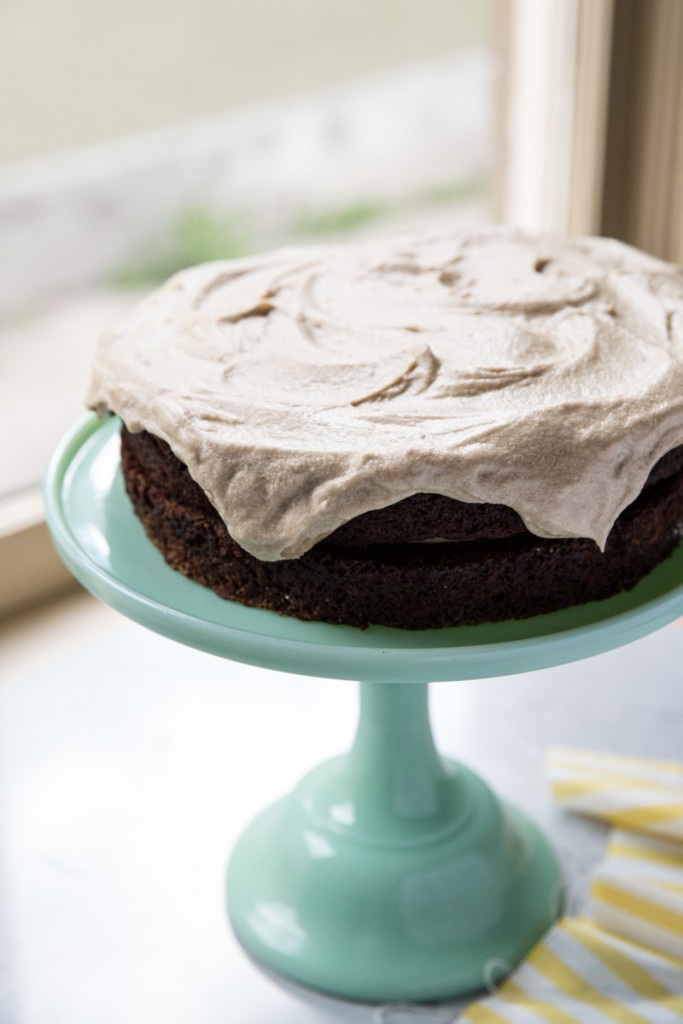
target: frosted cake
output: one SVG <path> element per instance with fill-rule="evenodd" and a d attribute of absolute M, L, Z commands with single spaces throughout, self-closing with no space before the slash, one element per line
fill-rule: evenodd
<path fill-rule="evenodd" d="M 286 249 L 262 256 L 201 265 L 179 273 L 139 306 L 129 320 L 100 340 L 87 401 L 90 407 L 122 418 L 122 471 L 133 508 L 170 565 L 223 597 L 297 617 L 363 626 L 373 623 L 414 629 L 524 617 L 608 596 L 633 585 L 674 549 L 683 523 L 683 272 L 611 239 L 556 239 L 490 227 L 456 235 L 409 237 L 351 246 Z"/>

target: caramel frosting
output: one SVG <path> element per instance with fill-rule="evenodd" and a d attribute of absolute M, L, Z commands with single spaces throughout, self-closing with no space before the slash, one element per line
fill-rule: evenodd
<path fill-rule="evenodd" d="M 236 541 L 260 560 L 294 559 L 351 518 L 419 492 L 438 493 L 461 501 L 501 503 L 516 509 L 531 532 L 541 537 L 586 537 L 603 547 L 616 517 L 640 492 L 652 467 L 666 452 L 683 443 L 683 272 L 621 243 L 603 238 L 556 239 L 491 227 L 457 235 L 410 237 L 353 246 L 285 249 L 265 256 L 200 265 L 176 275 L 137 308 L 127 323 L 100 339 L 87 401 L 91 409 L 118 414 L 131 431 L 147 430 L 166 441 L 213 503 Z"/>

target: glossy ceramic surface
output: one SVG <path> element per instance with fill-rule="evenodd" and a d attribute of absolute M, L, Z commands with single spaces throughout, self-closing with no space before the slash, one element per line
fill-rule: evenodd
<path fill-rule="evenodd" d="M 437 756 L 427 716 L 427 686 L 365 683 L 362 689 L 361 718 L 352 752 L 318 767 L 285 799 L 265 810 L 242 835 L 231 857 L 228 873 L 228 910 L 236 934 L 253 955 L 287 977 L 323 991 L 364 1001 L 387 1002 L 444 999 L 494 983 L 509 971 L 540 938 L 560 911 L 561 880 L 555 857 L 538 829 L 516 810 L 500 802 L 481 779 L 462 766 Z"/>
<path fill-rule="evenodd" d="M 675 619 L 683 609 L 683 546 L 630 592 L 599 602 L 525 620 L 437 630 L 405 631 L 376 626 L 363 631 L 348 627 L 302 622 L 224 600 L 170 569 L 146 537 L 125 496 L 118 462 L 118 421 L 85 416 L 65 437 L 50 463 L 45 490 L 48 519 L 57 548 L 72 572 L 92 593 L 141 624 L 181 642 L 224 657 L 285 671 L 329 677 L 404 682 L 450 680 L 510 674 L 584 658 L 637 639 Z"/>
<path fill-rule="evenodd" d="M 297 673 L 363 680 L 360 724 L 352 751 L 312 771 L 289 797 L 266 809 L 242 835 L 231 858 L 228 875 L 228 911 L 237 936 L 259 960 L 293 980 L 341 996 L 386 1002 L 444 998 L 477 988 L 508 970 L 528 951 L 560 910 L 560 879 L 556 861 L 544 837 L 521 813 L 501 803 L 479 777 L 436 753 L 427 714 L 427 682 L 508 674 L 582 658 L 634 640 L 675 619 L 683 609 L 683 550 L 679 550 L 631 592 L 606 601 L 524 621 L 416 632 L 375 627 L 365 630 L 295 620 L 225 601 L 168 568 L 134 516 L 123 489 L 119 463 L 118 422 L 86 417 L 73 427 L 53 457 L 46 483 L 46 510 L 56 546 L 74 575 L 94 594 L 141 624 L 183 643 L 232 659 Z"/>

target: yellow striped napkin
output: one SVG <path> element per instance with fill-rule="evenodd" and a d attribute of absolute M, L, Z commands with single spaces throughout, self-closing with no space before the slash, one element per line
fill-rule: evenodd
<path fill-rule="evenodd" d="M 679 1024 L 683 1018 L 683 960 L 676 960 L 604 931 L 585 919 L 575 918 L 562 920 L 531 953 L 526 960 L 494 994 L 471 1005 L 461 1016 L 460 1020 L 477 1024 L 613 1024 Z"/>
<path fill-rule="evenodd" d="M 605 858 L 592 875 L 587 918 L 565 918 L 555 925 L 519 968 L 492 995 L 471 1005 L 460 1018 L 472 1024 L 677 1024 L 683 1024 L 683 765 L 673 762 L 598 754 L 557 748 L 550 751 L 547 761 L 553 792 L 561 807 L 622 826 L 611 834 Z"/>
<path fill-rule="evenodd" d="M 656 836 L 683 841 L 683 763 L 591 753 L 554 747 L 547 755 L 546 762 L 554 796 L 562 808 L 601 819 L 626 829 L 646 832 Z"/>
<path fill-rule="evenodd" d="M 601 926 L 673 956 L 683 958 L 683 845 L 624 831 L 615 831 L 609 841 L 605 859 L 593 874 L 590 889 L 589 915 Z"/>

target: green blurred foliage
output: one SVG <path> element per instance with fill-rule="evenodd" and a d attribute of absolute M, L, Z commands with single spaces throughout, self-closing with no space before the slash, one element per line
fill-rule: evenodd
<path fill-rule="evenodd" d="M 391 218 L 399 219 L 402 215 L 411 216 L 438 206 L 454 205 L 472 198 L 482 191 L 482 181 L 439 182 L 415 195 L 396 202 L 382 202 L 374 198 L 325 209 L 301 211 L 275 238 L 260 238 L 255 230 L 249 227 L 246 215 L 220 214 L 202 207 L 188 207 L 180 211 L 169 225 L 166 235 L 118 272 L 111 283 L 119 287 L 136 288 L 155 287 L 180 270 L 199 263 L 239 257 L 278 245 L 307 240 L 318 242 L 327 238 L 340 238 Z"/>
<path fill-rule="evenodd" d="M 248 254 L 251 250 L 246 229 L 235 217 L 221 216 L 202 208 L 184 208 L 170 224 L 166 237 L 117 273 L 113 283 L 120 287 L 138 288 L 159 284 L 181 269 L 200 263 L 214 260 L 234 258 Z"/>

